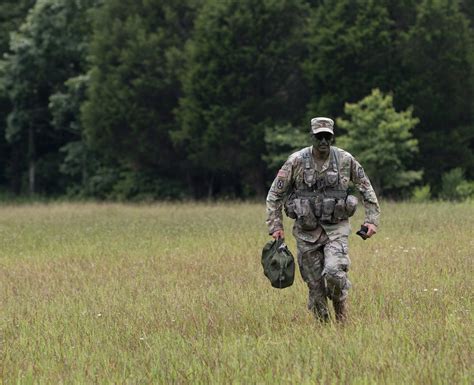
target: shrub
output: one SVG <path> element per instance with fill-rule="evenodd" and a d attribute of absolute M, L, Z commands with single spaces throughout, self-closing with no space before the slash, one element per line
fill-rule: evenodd
<path fill-rule="evenodd" d="M 429 201 L 431 198 L 431 190 L 430 185 L 426 185 L 417 187 L 413 190 L 412 197 L 412 201 L 420 203 Z"/>
<path fill-rule="evenodd" d="M 464 175 L 464 170 L 461 168 L 455 168 L 443 174 L 442 179 L 442 188 L 440 194 L 440 198 L 446 200 L 456 201 L 464 200 L 470 198 L 474 196 L 474 181 L 465 180 Z"/>

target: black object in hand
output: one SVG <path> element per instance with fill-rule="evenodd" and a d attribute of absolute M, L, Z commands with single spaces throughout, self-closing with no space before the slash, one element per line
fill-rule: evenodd
<path fill-rule="evenodd" d="M 360 236 L 363 240 L 365 240 L 369 237 L 367 235 L 368 229 L 368 227 L 363 225 L 362 225 L 359 231 L 356 232 L 356 234 Z"/>

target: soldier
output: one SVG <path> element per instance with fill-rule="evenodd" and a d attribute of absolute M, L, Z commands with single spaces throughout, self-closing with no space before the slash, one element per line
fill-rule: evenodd
<path fill-rule="evenodd" d="M 311 130 L 313 145 L 292 154 L 279 171 L 270 189 L 266 200 L 267 208 L 267 223 L 270 235 L 275 239 L 284 238 L 282 215 L 283 206 L 288 217 L 295 219 L 293 233 L 297 242 L 297 258 L 302 278 L 307 283 L 309 290 L 308 309 L 313 312 L 318 320 L 329 321 L 327 298 L 332 300 L 337 321 L 345 322 L 347 318 L 347 295 L 351 284 L 347 275 L 350 264 L 348 253 L 348 238 L 351 229 L 348 218 L 354 214 L 358 199 L 347 192 L 350 181 L 360 191 L 365 209 L 365 217 L 364 224 L 367 228 L 367 239 L 376 233 L 380 214 L 380 210 L 376 195 L 362 167 L 352 155 L 345 151 L 332 145 L 334 134 L 333 130 L 334 124 L 332 119 L 321 117 L 311 119 Z"/>

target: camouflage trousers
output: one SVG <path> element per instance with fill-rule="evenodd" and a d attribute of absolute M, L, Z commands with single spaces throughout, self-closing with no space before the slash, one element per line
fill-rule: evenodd
<path fill-rule="evenodd" d="M 336 238 L 330 239 L 323 230 L 318 239 L 314 242 L 310 242 L 299 237 L 296 237 L 297 245 L 297 257 L 301 275 L 303 279 L 307 284 L 309 290 L 308 309 L 314 313 L 318 318 L 324 320 L 329 318 L 327 299 L 340 302 L 346 299 L 351 285 L 347 275 L 350 264 L 350 260 L 348 254 L 348 236 L 342 234 Z"/>

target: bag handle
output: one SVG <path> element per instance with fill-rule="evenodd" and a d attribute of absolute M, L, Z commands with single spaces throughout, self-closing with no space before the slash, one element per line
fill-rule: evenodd
<path fill-rule="evenodd" d="M 284 242 L 284 238 L 280 237 L 281 238 L 276 239 L 277 248 L 281 247 L 281 246 Z"/>

